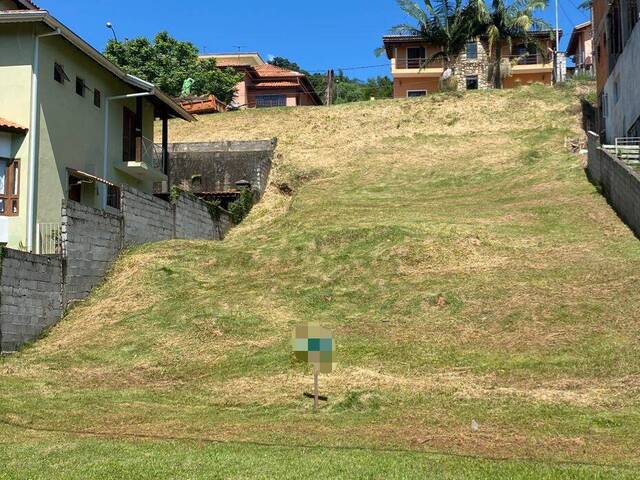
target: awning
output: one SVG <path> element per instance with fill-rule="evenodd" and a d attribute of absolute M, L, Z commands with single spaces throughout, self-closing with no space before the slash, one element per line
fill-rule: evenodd
<path fill-rule="evenodd" d="M 27 128 L 20 125 L 4 118 L 0 117 L 0 131 L 12 133 L 26 134 L 28 130 Z"/>
<path fill-rule="evenodd" d="M 67 168 L 67 170 L 70 174 L 78 177 L 96 182 L 102 183 L 109 186 L 113 187 L 117 187 L 116 185 L 109 181 L 88 173 L 78 170 L 70 168 Z"/>

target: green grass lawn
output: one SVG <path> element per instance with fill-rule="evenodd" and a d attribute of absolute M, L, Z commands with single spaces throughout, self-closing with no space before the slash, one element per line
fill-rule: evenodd
<path fill-rule="evenodd" d="M 333 107 L 240 112 L 208 116 L 193 125 L 170 124 L 176 141 L 279 137 L 279 147 L 269 192 L 248 218 L 222 242 L 171 241 L 126 251 L 103 286 L 33 346 L 0 361 L 0 423 L 0 478 L 46 478 L 63 471 L 65 478 L 160 477 L 189 478 L 310 478 L 319 470 L 331 477 L 356 478 L 631 478 L 640 475 L 640 321 L 640 245 L 585 177 L 580 159 L 564 147 L 579 136 L 577 100 L 571 91 L 535 86 L 510 91 L 431 96 L 425 99 L 372 102 Z M 330 397 L 316 414 L 302 394 L 312 388 L 310 371 L 292 362 L 289 341 L 294 325 L 315 320 L 333 331 L 338 343 L 338 370 L 321 378 L 321 392 Z"/>

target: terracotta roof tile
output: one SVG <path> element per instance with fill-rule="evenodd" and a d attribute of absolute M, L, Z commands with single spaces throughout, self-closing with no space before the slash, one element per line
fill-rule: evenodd
<path fill-rule="evenodd" d="M 18 133 L 26 133 L 29 129 L 6 119 L 0 117 L 0 131 L 8 131 Z"/>
<path fill-rule="evenodd" d="M 257 88 L 264 87 L 274 88 L 289 87 L 298 87 L 299 83 L 292 81 L 271 81 L 267 82 L 260 82 L 255 84 L 256 89 Z"/>
<path fill-rule="evenodd" d="M 305 75 L 291 70 L 289 70 L 269 64 L 264 65 L 258 65 L 254 67 L 255 70 L 260 77 L 270 78 L 277 77 L 300 77 Z"/>

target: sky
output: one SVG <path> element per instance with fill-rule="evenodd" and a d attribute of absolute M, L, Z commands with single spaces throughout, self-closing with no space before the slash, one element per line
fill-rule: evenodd
<path fill-rule="evenodd" d="M 195 0 L 178 2 L 172 0 L 35 0 L 40 7 L 48 10 L 51 14 L 101 52 L 113 33 L 105 27 L 107 21 L 112 22 L 119 40 L 141 36 L 151 37 L 159 31 L 166 30 L 174 37 L 194 43 L 202 52 L 211 53 L 246 51 L 259 51 L 266 60 L 271 56 L 287 57 L 309 71 L 326 72 L 329 68 L 345 70 L 345 74 L 362 79 L 390 73 L 386 57 L 376 57 L 373 51 L 381 45 L 381 38 L 392 26 L 409 20 L 397 7 L 395 0 L 326 0 L 322 2 L 304 2 L 288 0 L 245 0 L 241 1 Z M 560 24 L 565 33 L 560 49 L 565 48 L 574 25 L 589 20 L 589 13 L 576 8 L 582 0 L 560 0 Z M 552 3 L 542 15 L 550 23 L 554 23 L 554 9 Z"/>

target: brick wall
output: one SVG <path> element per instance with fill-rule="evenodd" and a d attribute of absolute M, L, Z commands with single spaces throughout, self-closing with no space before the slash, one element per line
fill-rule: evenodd
<path fill-rule="evenodd" d="M 600 187 L 603 195 L 624 222 L 632 229 L 636 236 L 640 237 L 640 175 L 624 163 L 601 148 L 598 135 L 592 132 L 588 132 L 588 146 L 589 152 L 587 168 L 587 173 L 591 181 Z"/>
<path fill-rule="evenodd" d="M 42 331 L 57 322 L 62 312 L 61 284 L 62 274 L 62 258 L 56 255 L 50 256 L 35 255 L 10 249 L 2 249 L 0 256 L 0 350 L 4 352 L 15 351 L 21 344 L 36 339 Z"/>
<path fill-rule="evenodd" d="M 173 208 L 170 203 L 148 194 L 136 190 L 123 184 L 121 201 L 123 220 L 123 241 L 125 246 L 165 240 L 174 238 L 174 229 Z"/>
<path fill-rule="evenodd" d="M 92 289 L 101 282 L 123 245 L 122 215 L 110 213 L 82 205 L 76 202 L 70 201 L 63 205 L 62 214 L 62 233 L 63 253 L 66 262 L 64 278 L 64 305 L 83 299 L 88 296 Z"/>

